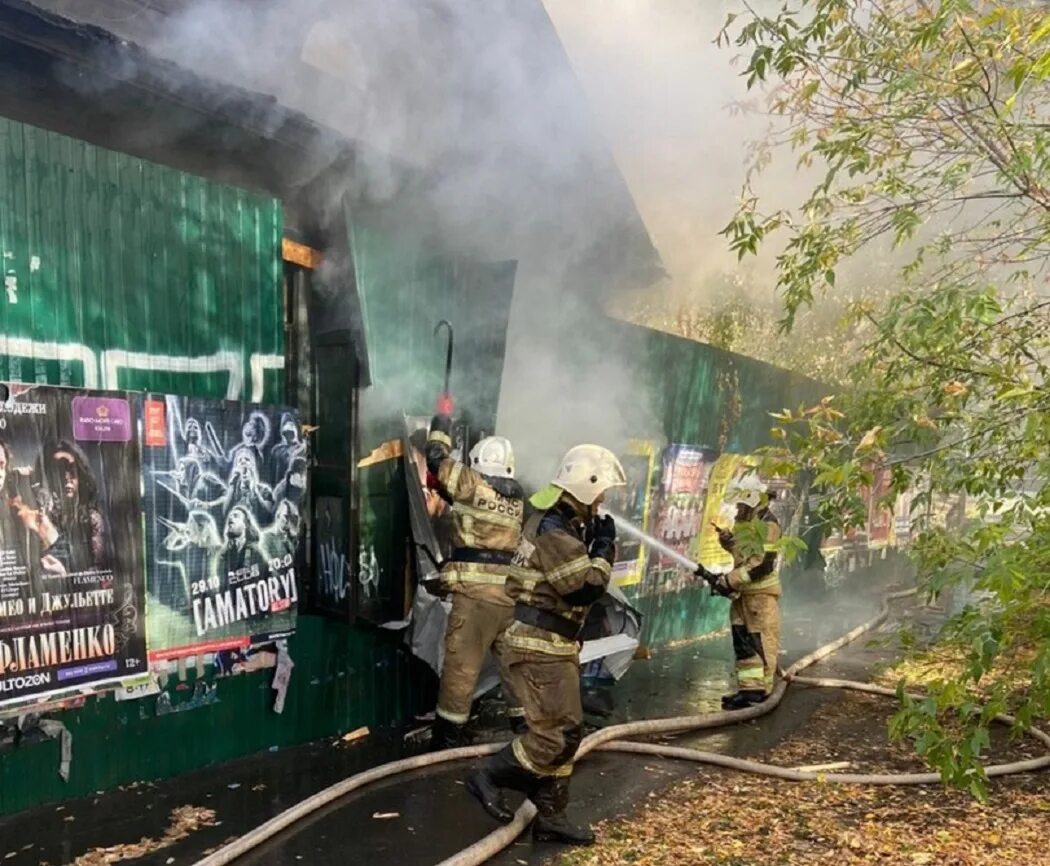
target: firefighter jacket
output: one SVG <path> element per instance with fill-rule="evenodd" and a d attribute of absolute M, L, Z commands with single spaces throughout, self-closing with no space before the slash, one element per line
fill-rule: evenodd
<path fill-rule="evenodd" d="M 436 481 L 437 490 L 452 506 L 452 551 L 441 572 L 442 585 L 448 590 L 509 607 L 512 603 L 504 590 L 507 572 L 519 542 L 524 510 L 524 494 L 519 484 L 512 478 L 494 478 L 483 475 L 451 457 L 451 418 L 438 414 L 433 420 L 426 448 L 427 469 Z"/>
<path fill-rule="evenodd" d="M 609 583 L 615 548 L 611 540 L 597 539 L 588 547 L 585 541 L 585 525 L 569 504 L 562 500 L 552 508 L 532 514 L 526 521 L 519 546 L 508 574 L 506 592 L 515 602 L 515 620 L 506 633 L 504 643 L 507 650 L 556 656 L 577 656 L 579 647 L 577 638 L 590 605 L 604 594 Z"/>
<path fill-rule="evenodd" d="M 743 595 L 763 593 L 779 597 L 781 593 L 779 574 L 779 557 L 775 546 L 781 535 L 780 527 L 776 518 L 768 508 L 762 508 L 749 520 L 734 523 L 733 540 L 723 546 L 732 554 L 734 567 L 727 577 L 727 582 L 731 589 Z"/>

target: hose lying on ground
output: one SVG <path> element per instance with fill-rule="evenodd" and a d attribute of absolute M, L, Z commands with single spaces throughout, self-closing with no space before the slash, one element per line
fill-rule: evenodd
<path fill-rule="evenodd" d="M 829 774 L 792 770 L 714 753 L 657 744 L 621 742 L 624 737 L 690 732 L 724 726 L 760 717 L 777 708 L 791 680 L 812 686 L 843 688 L 894 696 L 896 692 L 865 683 L 842 680 L 802 678 L 797 674 L 883 623 L 889 615 L 889 602 L 916 594 L 916 589 L 886 595 L 878 615 L 834 641 L 815 650 L 790 666 L 765 702 L 742 710 L 623 723 L 595 731 L 583 740 L 577 754 L 577 761 L 594 749 L 685 759 L 796 781 L 824 780 L 830 782 L 869 784 L 927 784 L 940 782 L 940 776 L 933 773 L 893 774 Z M 224 866 L 324 806 L 371 783 L 412 770 L 461 759 L 487 756 L 504 747 L 502 742 L 429 753 L 389 763 L 355 775 L 318 792 L 199 861 L 195 866 Z M 438 866 L 477 866 L 495 855 L 521 835 L 536 814 L 535 806 L 526 798 L 515 814 L 514 819 L 443 862 Z M 999 776 L 1050 767 L 1050 755 L 1040 758 L 987 767 L 987 776 Z M 1050 735 L 1033 728 L 1028 731 L 1050 748 Z M 1012 724 L 1011 716 L 998 716 L 996 720 Z"/>

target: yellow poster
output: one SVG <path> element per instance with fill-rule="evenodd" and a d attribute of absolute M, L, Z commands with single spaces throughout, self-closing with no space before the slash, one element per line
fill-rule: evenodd
<path fill-rule="evenodd" d="M 736 454 L 723 454 L 716 461 L 709 476 L 702 525 L 694 541 L 693 558 L 708 569 L 720 570 L 732 567 L 732 556 L 720 544 L 713 524 L 731 530 L 732 517 L 723 510 L 729 485 L 756 465 L 754 460 L 746 455 Z"/>

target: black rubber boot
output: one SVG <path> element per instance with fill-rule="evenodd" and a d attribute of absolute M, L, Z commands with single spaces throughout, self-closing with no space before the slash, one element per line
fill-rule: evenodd
<path fill-rule="evenodd" d="M 505 824 L 513 820 L 514 815 L 505 802 L 503 795 L 491 769 L 487 763 L 479 769 L 472 772 L 467 778 L 465 784 L 467 791 L 479 801 L 486 812 L 501 823 Z"/>
<path fill-rule="evenodd" d="M 513 734 L 520 736 L 525 734 L 528 729 L 527 723 L 523 715 L 508 715 L 508 725 Z"/>
<path fill-rule="evenodd" d="M 440 751 L 469 745 L 469 739 L 466 733 L 466 725 L 454 723 L 439 715 L 437 715 L 431 729 L 431 751 Z"/>
<path fill-rule="evenodd" d="M 765 691 L 756 689 L 741 689 L 736 694 L 723 696 L 721 703 L 722 709 L 727 711 L 744 709 L 764 702 L 769 697 Z"/>
<path fill-rule="evenodd" d="M 472 772 L 468 777 L 465 784 L 468 792 L 477 799 L 488 814 L 502 823 L 507 823 L 513 819 L 513 813 L 506 804 L 500 789 L 507 788 L 520 791 L 530 797 L 534 795 L 539 779 L 520 765 L 514 756 L 509 744 L 487 760 L 479 769 Z"/>
<path fill-rule="evenodd" d="M 569 800 L 569 778 L 548 778 L 541 779 L 533 799 L 539 811 L 533 825 L 533 839 L 538 842 L 557 842 L 563 844 L 584 846 L 595 843 L 595 836 L 589 827 L 580 827 L 571 823 L 565 815 Z"/>

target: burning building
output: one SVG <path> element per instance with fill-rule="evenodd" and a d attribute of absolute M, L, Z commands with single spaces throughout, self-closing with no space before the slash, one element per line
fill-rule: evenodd
<path fill-rule="evenodd" d="M 395 633 L 373 627 L 405 616 L 415 588 L 402 448 L 405 416 L 427 416 L 442 383 L 443 355 L 431 332 L 441 318 L 456 324 L 452 385 L 468 435 L 500 428 L 518 447 L 525 484 L 543 484 L 564 447 L 589 438 L 626 452 L 632 439 L 648 440 L 652 454 L 669 442 L 692 442 L 723 450 L 750 450 L 765 442 L 768 410 L 814 392 L 816 384 L 743 358 L 604 318 L 607 298 L 659 279 L 661 263 L 612 157 L 596 132 L 565 55 L 540 2 L 461 3 L 142 0 L 0 0 L 0 244 L 5 275 L 0 380 L 86 388 L 163 392 L 183 399 L 283 405 L 297 411 L 310 440 L 309 455 L 284 461 L 289 478 L 309 476 L 309 495 L 296 509 L 306 528 L 298 590 L 300 616 L 287 650 L 296 665 L 279 715 L 257 672 L 214 684 L 211 658 L 174 659 L 161 694 L 115 702 L 107 693 L 46 708 L 76 739 L 76 757 L 66 782 L 55 773 L 57 745 L 15 748 L 0 761 L 0 814 L 138 779 L 167 776 L 256 751 L 405 719 L 433 706 L 433 679 Z M 694 590 L 655 591 L 641 560 L 630 593 L 649 615 L 659 642 L 688 637 L 711 625 Z M 652 471 L 638 475 L 638 489 L 657 483 Z"/>

